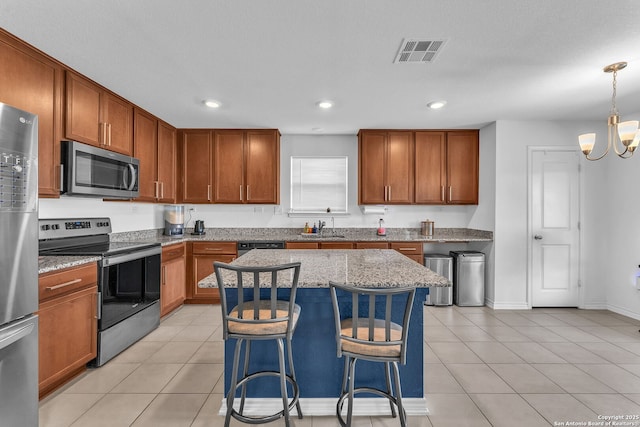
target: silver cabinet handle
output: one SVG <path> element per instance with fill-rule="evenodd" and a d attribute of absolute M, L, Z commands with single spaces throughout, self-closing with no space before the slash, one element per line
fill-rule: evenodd
<path fill-rule="evenodd" d="M 251 186 L 247 185 L 246 194 L 246 200 L 249 201 L 250 199 L 250 187 Z"/>
<path fill-rule="evenodd" d="M 207 200 L 210 201 L 211 199 L 211 185 L 207 185 Z"/>
<path fill-rule="evenodd" d="M 445 187 L 443 186 L 441 186 L 441 201 L 445 201 Z"/>
<path fill-rule="evenodd" d="M 534 239 L 537 240 L 542 240 L 543 238 L 543 236 L 541 235 L 534 235 Z"/>
<path fill-rule="evenodd" d="M 240 185 L 239 188 L 239 198 L 241 202 L 243 200 L 243 196 L 242 185 Z"/>
<path fill-rule="evenodd" d="M 452 186 L 449 186 L 449 200 L 451 203 L 452 199 Z"/>
<path fill-rule="evenodd" d="M 388 201 L 391 201 L 392 200 L 391 191 L 391 186 L 388 186 Z"/>

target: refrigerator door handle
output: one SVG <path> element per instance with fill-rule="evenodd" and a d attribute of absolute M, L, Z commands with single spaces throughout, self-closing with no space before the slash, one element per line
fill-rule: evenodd
<path fill-rule="evenodd" d="M 28 335 L 33 331 L 34 327 L 34 323 L 30 323 L 29 325 L 23 326 L 16 330 L 11 330 L 11 329 L 4 334 L 0 336 L 0 350 L 5 348 L 18 341 Z"/>

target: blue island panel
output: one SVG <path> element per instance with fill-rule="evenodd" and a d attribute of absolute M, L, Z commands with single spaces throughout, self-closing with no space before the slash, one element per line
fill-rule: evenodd
<path fill-rule="evenodd" d="M 298 288 L 296 299 L 296 303 L 301 306 L 301 313 L 292 343 L 294 362 L 301 398 L 323 398 L 339 396 L 345 359 L 337 357 L 334 320 L 329 288 Z M 417 288 L 413 305 L 409 330 L 407 358 L 406 364 L 400 366 L 400 372 L 403 397 L 412 398 L 423 398 L 423 305 L 429 288 Z M 276 341 L 252 341 L 251 357 L 249 371 L 254 372 L 258 370 L 278 370 Z M 359 360 L 356 365 L 356 386 L 365 385 L 385 389 L 384 364 Z M 276 377 L 266 377 L 253 380 L 247 385 L 247 397 L 280 397 L 279 383 Z M 225 342 L 225 395 L 229 389 L 236 340 L 230 339 Z M 225 288 L 228 307 L 237 306 L 237 290 L 233 288 Z M 241 354 L 241 370 L 245 354 Z M 290 290 L 282 289 L 286 294 Z"/>

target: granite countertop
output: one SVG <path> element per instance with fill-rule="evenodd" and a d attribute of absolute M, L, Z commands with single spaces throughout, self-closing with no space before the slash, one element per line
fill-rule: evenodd
<path fill-rule="evenodd" d="M 101 258 L 97 256 L 38 256 L 38 273 L 40 274 L 85 264 L 99 261 Z"/>
<path fill-rule="evenodd" d="M 387 249 L 341 250 L 265 250 L 255 249 L 236 259 L 231 264 L 241 266 L 269 266 L 301 261 L 300 274 L 298 284 L 298 288 L 327 288 L 330 281 L 356 286 L 369 287 L 446 287 L 452 285 L 448 280 L 396 251 Z M 211 274 L 198 283 L 199 288 L 217 288 L 216 275 Z M 235 287 L 237 282 L 235 274 L 224 275 L 225 287 Z M 281 286 L 291 286 L 287 282 Z"/>
<path fill-rule="evenodd" d="M 302 235 L 300 228 L 207 228 L 204 235 L 191 235 L 191 228 L 181 237 L 170 237 L 162 234 L 163 230 L 145 230 L 133 232 L 115 233 L 111 236 L 112 241 L 146 241 L 159 243 L 163 246 L 188 241 L 325 241 L 371 241 L 376 242 L 411 241 L 427 243 L 472 242 L 492 242 L 494 233 L 488 231 L 460 228 L 436 228 L 433 237 L 421 236 L 420 229 L 408 228 L 386 228 L 387 236 L 377 236 L 374 228 L 337 228 L 333 230 L 327 228 L 324 232 L 322 237 L 317 235 Z M 335 235 L 344 237 L 333 237 Z"/>

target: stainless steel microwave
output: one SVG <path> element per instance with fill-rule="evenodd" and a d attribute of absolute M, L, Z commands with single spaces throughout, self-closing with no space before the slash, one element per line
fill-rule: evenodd
<path fill-rule="evenodd" d="M 139 197 L 139 160 L 135 158 L 74 141 L 62 141 L 61 145 L 62 183 L 62 193 L 71 196 L 78 196 L 127 199 Z"/>

